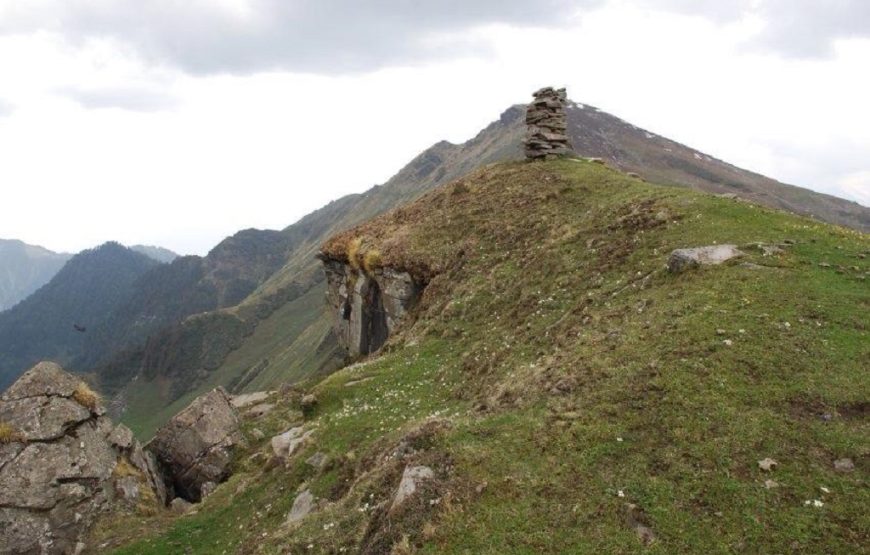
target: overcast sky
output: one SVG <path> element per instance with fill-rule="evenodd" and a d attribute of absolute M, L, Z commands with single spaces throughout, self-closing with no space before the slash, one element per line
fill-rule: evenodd
<path fill-rule="evenodd" d="M 77 251 L 109 240 L 162 245 L 181 253 L 204 254 L 225 236 L 245 227 L 282 228 L 332 199 L 385 181 L 418 153 L 438 140 L 466 141 L 513 103 L 527 103 L 533 90 L 544 85 L 568 86 L 571 99 L 598 107 L 639 126 L 768 176 L 870 205 L 870 7 L 868 0 L 445 0 L 0 0 L 0 238 L 17 238 L 56 250 Z"/>

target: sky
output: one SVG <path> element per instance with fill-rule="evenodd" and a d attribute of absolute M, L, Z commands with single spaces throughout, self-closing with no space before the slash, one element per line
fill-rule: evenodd
<path fill-rule="evenodd" d="M 472 137 L 510 105 L 529 101 L 531 92 L 545 85 L 567 86 L 570 97 L 731 163 L 784 181 L 870 205 L 870 2 L 859 0 L 445 0 L 0 0 L 0 238 L 14 238 L 60 251 L 75 252 L 113 239 L 126 244 L 156 244 L 183 254 L 204 254 L 226 236 L 249 227 L 281 229 L 335 198 L 383 183 L 422 150 L 442 139 L 460 143 Z"/>

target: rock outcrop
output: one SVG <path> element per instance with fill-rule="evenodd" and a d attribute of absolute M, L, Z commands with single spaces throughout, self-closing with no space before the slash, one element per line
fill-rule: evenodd
<path fill-rule="evenodd" d="M 571 152 L 570 140 L 567 134 L 567 120 L 565 110 L 567 99 L 566 90 L 547 87 L 533 93 L 534 99 L 527 109 L 526 116 L 527 131 L 524 146 L 525 154 L 528 159 L 548 159 L 567 154 Z"/>
<path fill-rule="evenodd" d="M 689 269 L 704 265 L 717 265 L 736 257 L 744 255 L 735 245 L 726 244 L 673 250 L 666 265 L 671 273 L 680 273 Z"/>
<path fill-rule="evenodd" d="M 327 302 L 333 315 L 334 329 L 336 336 L 352 358 L 372 353 L 381 347 L 408 311 L 416 305 L 424 288 L 408 273 L 389 268 L 379 268 L 369 272 L 357 269 L 342 261 L 322 257 L 327 278 Z"/>
<path fill-rule="evenodd" d="M 173 489 L 173 493 L 189 501 L 199 501 L 203 496 L 203 486 L 210 482 L 217 484 L 226 480 L 230 474 L 230 466 L 234 449 L 243 442 L 238 414 L 230 402 L 230 398 L 223 388 L 218 388 L 197 398 L 186 408 L 176 415 L 158 431 L 146 448 L 154 454 L 162 467 L 166 481 Z"/>
<path fill-rule="evenodd" d="M 107 416 L 99 397 L 79 379 L 65 372 L 57 364 L 43 362 L 26 372 L 0 398 L 0 553 L 33 553 L 72 554 L 86 548 L 83 540 L 89 528 L 101 512 L 123 504 L 133 507 L 143 504 L 156 506 L 165 501 L 165 490 L 154 460 L 134 438 L 132 432 L 123 425 L 115 426 Z"/>

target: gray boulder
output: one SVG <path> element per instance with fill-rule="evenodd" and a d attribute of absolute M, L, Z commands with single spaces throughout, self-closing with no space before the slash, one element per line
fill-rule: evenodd
<path fill-rule="evenodd" d="M 126 427 L 116 426 L 109 420 L 99 399 L 83 382 L 52 363 L 41 363 L 22 375 L 0 398 L 0 424 L 7 431 L 0 444 L 0 553 L 75 553 L 90 527 L 100 515 L 124 504 L 129 508 L 161 498 L 162 483 L 152 461 L 143 452 L 140 445 Z M 154 495 L 141 495 L 148 490 Z"/>
<path fill-rule="evenodd" d="M 313 509 L 315 500 L 313 494 L 307 489 L 295 498 L 293 505 L 287 519 L 287 523 L 289 524 L 297 522 L 305 518 L 311 511 Z"/>
<path fill-rule="evenodd" d="M 409 466 L 404 469 L 401 481 L 395 495 L 392 503 L 391 510 L 395 510 L 415 494 L 420 483 L 434 478 L 434 472 L 430 467 L 424 466 Z"/>
<path fill-rule="evenodd" d="M 157 458 L 163 469 L 166 480 L 174 489 L 175 494 L 190 501 L 199 501 L 202 497 L 202 486 L 208 482 L 221 483 L 230 476 L 230 466 L 235 448 L 243 442 L 237 410 L 231 405 L 229 396 L 223 388 L 218 388 L 199 397 L 162 427 L 145 448 Z"/>
<path fill-rule="evenodd" d="M 679 249 L 672 251 L 667 264 L 668 270 L 672 273 L 680 273 L 689 269 L 704 265 L 717 265 L 736 257 L 744 255 L 735 245 L 725 244 L 691 248 Z"/>
<path fill-rule="evenodd" d="M 272 438 L 271 443 L 274 455 L 279 459 L 286 460 L 294 454 L 297 448 L 301 445 L 314 433 L 310 430 L 306 432 L 302 426 L 298 426 L 289 430 Z"/>

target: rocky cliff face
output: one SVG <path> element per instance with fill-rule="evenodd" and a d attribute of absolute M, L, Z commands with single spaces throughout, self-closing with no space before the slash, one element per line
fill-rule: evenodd
<path fill-rule="evenodd" d="M 349 357 L 354 358 L 374 352 L 382 346 L 406 313 L 416 305 L 423 288 L 409 273 L 390 268 L 380 268 L 369 271 L 356 268 L 344 261 L 322 255 L 327 281 L 327 305 L 333 316 L 333 327 L 340 344 L 347 350 Z"/>
<path fill-rule="evenodd" d="M 78 553 L 87 548 L 82 541 L 88 529 L 100 513 L 114 507 L 157 506 L 165 502 L 165 490 L 153 456 L 146 452 L 124 425 L 115 426 L 107 416 L 98 397 L 80 380 L 64 371 L 56 364 L 43 362 L 25 373 L 0 398 L 0 553 Z"/>

